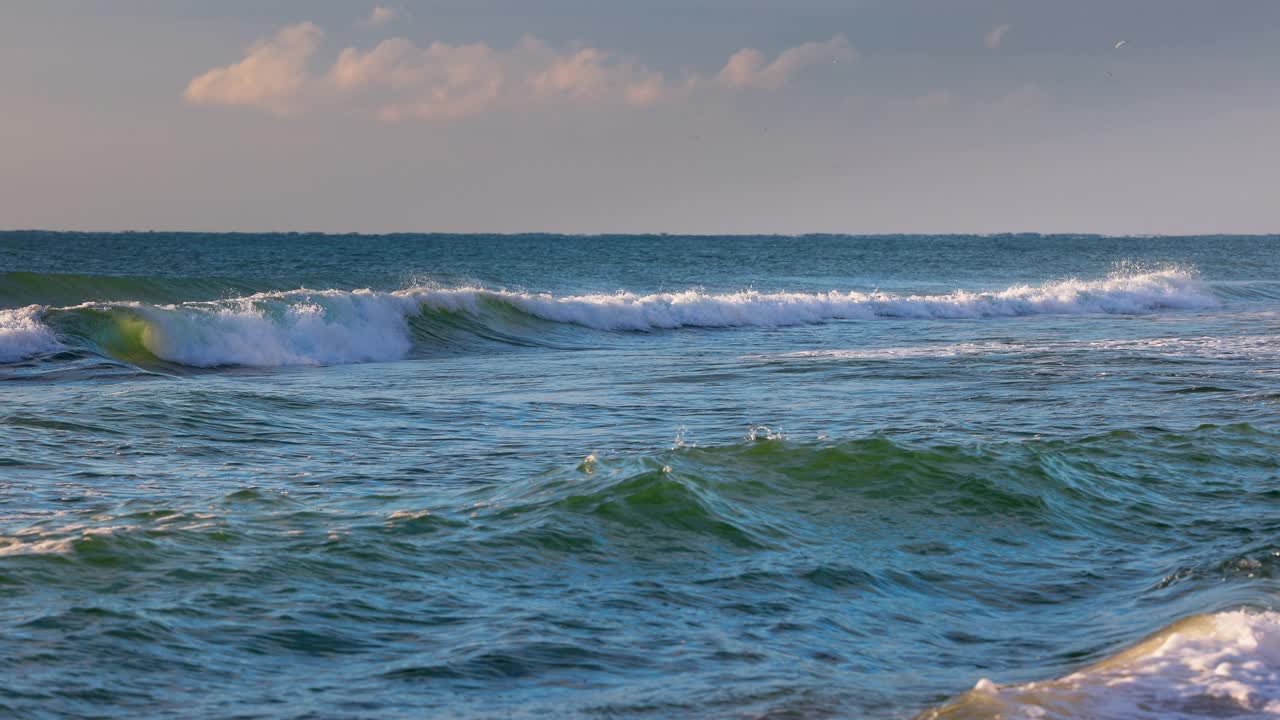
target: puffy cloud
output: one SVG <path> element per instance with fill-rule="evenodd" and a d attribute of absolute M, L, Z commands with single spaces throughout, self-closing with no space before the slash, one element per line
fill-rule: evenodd
<path fill-rule="evenodd" d="M 331 85 L 348 96 L 372 97 L 380 106 L 379 115 L 385 119 L 419 118 L 424 119 L 455 118 L 476 113 L 498 104 L 517 105 L 560 102 L 650 104 L 665 96 L 662 75 L 630 62 L 614 60 L 609 53 L 590 47 L 560 53 L 534 37 L 526 37 L 514 48 L 499 51 L 484 44 L 458 45 L 435 43 L 422 49 L 403 39 L 387 40 L 365 53 L 350 47 L 342 52 L 327 77 Z"/>
<path fill-rule="evenodd" d="M 985 36 L 984 43 L 988 49 L 1000 49 L 1004 35 L 1014 26 L 1011 24 L 1003 24 L 994 28 Z"/>
<path fill-rule="evenodd" d="M 376 27 L 388 24 L 394 20 L 397 14 L 395 10 L 382 6 L 375 6 L 371 12 L 369 17 L 364 21 L 364 24 Z"/>
<path fill-rule="evenodd" d="M 324 73 L 312 73 L 308 68 L 323 33 L 310 22 L 285 28 L 273 38 L 254 44 L 240 62 L 209 71 L 191 81 L 185 94 L 192 103 L 256 106 L 274 113 L 285 113 L 306 108 L 345 104 L 368 108 L 385 120 L 458 118 L 494 108 L 574 103 L 645 106 L 686 97 L 702 86 L 702 75 L 686 72 L 678 82 L 640 63 L 591 47 L 556 48 L 530 35 L 511 48 L 496 49 L 482 43 L 458 45 L 436 42 L 422 48 L 403 38 L 388 39 L 367 50 L 350 47 L 341 50 L 333 64 Z M 855 59 L 847 40 L 839 36 L 823 43 L 810 43 L 784 51 L 767 65 L 761 52 L 748 49 L 736 53 L 716 78 L 723 87 L 776 89 L 809 64 Z"/>
<path fill-rule="evenodd" d="M 654 103 L 661 99 L 666 92 L 665 82 L 662 74 L 655 74 L 644 79 L 630 83 L 625 87 L 623 97 L 625 102 L 630 105 L 642 106 Z"/>
<path fill-rule="evenodd" d="M 310 81 L 307 68 L 308 62 L 318 46 L 324 31 L 312 23 L 304 22 L 283 28 L 273 39 L 260 41 L 249 48 L 243 60 L 234 64 L 210 70 L 190 81 L 185 92 L 186 99 L 191 103 L 257 106 L 279 115 L 297 109 Z"/>
<path fill-rule="evenodd" d="M 327 78 L 328 82 L 345 96 L 370 98 L 380 106 L 379 116 L 392 121 L 412 116 L 424 119 L 456 118 L 482 111 L 497 102 L 508 79 L 509 69 L 505 58 L 485 44 L 453 45 L 434 43 L 425 48 L 418 48 L 405 39 L 397 38 L 383 42 L 366 53 L 350 47 L 342 51 Z"/>
<path fill-rule="evenodd" d="M 732 88 L 760 88 L 772 90 L 782 87 L 794 74 L 813 64 L 848 62 L 856 60 L 856 53 L 843 36 L 838 35 L 825 42 L 811 42 L 782 51 L 773 62 L 767 63 L 763 52 L 753 48 L 742 49 L 730 57 L 727 63 L 717 76 L 717 80 L 723 85 Z"/>
<path fill-rule="evenodd" d="M 621 101 L 631 105 L 647 105 L 661 100 L 666 94 L 665 80 L 662 74 L 630 61 L 613 61 L 608 53 L 594 48 L 583 48 L 569 55 L 556 56 L 553 51 L 534 38 L 526 38 L 525 48 L 533 53 L 541 55 L 543 62 L 534 64 L 544 68 L 533 73 L 529 79 L 535 97 L 544 101 L 559 98 L 586 100 Z"/>

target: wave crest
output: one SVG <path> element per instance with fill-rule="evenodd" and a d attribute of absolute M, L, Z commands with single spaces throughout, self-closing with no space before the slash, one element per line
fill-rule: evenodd
<path fill-rule="evenodd" d="M 12 362 L 56 350 L 61 347 L 52 330 L 40 320 L 45 308 L 34 305 L 22 308 L 6 310 L 0 310 L 0 362 Z"/>
<path fill-rule="evenodd" d="M 963 291 L 939 295 L 906 295 L 835 291 L 820 293 L 740 291 L 735 293 L 711 294 L 695 291 L 641 295 L 626 293 L 557 297 L 553 295 L 487 291 L 471 289 L 445 292 L 479 293 L 510 304 L 535 317 L 597 329 L 643 331 L 686 327 L 781 326 L 818 323 L 833 320 L 867 320 L 879 318 L 972 319 L 1043 314 L 1139 314 L 1165 309 L 1191 309 L 1215 306 L 1217 301 L 1193 274 L 1176 268 L 1089 281 L 1071 279 L 1034 286 L 1018 285 L 993 294 Z M 426 294 L 428 300 L 438 297 L 438 291 Z"/>
<path fill-rule="evenodd" d="M 904 319 L 974 319 L 1053 314 L 1134 314 L 1214 306 L 1218 301 L 1191 272 L 1169 269 L 1086 281 L 1071 279 L 1034 286 L 1021 285 L 990 293 L 964 291 L 935 295 L 901 295 L 881 292 L 833 291 L 825 293 L 745 291 L 715 294 L 695 290 L 652 294 L 619 293 L 564 296 L 475 288 L 412 288 L 393 292 L 321 290 L 260 293 L 237 299 L 162 305 L 137 302 L 99 302 L 46 310 L 37 307 L 0 311 L 0 362 L 21 359 L 57 348 L 57 334 L 76 336 L 116 357 L 150 357 L 195 367 L 310 365 L 399 360 L 408 357 L 418 343 L 441 339 L 439 328 L 421 328 L 424 317 L 460 328 L 453 315 L 467 318 L 470 336 L 505 342 L 521 341 L 502 329 L 514 323 L 544 321 L 605 331 L 649 331 L 690 327 L 711 328 L 752 326 L 775 327 L 845 320 Z M 106 316 L 106 328 L 85 323 L 84 315 Z M 546 328 L 522 328 L 538 334 Z M 62 317 L 79 313 L 78 321 Z"/>

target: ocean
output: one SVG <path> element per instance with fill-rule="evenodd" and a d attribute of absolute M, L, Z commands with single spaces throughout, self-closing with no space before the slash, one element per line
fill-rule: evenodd
<path fill-rule="evenodd" d="M 747 237 L 220 234 L 7 232 L 0 238 L 0 716 L 8 718 L 1248 718 L 1280 713 L 1280 237 L 916 236 Z"/>

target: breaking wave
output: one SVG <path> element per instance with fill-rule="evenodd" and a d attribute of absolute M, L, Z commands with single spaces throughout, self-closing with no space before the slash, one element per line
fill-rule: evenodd
<path fill-rule="evenodd" d="M 1218 299 L 1192 272 L 1169 270 L 1114 275 L 1103 280 L 1067 280 L 1011 287 L 1002 291 L 917 295 L 848 291 L 822 293 L 745 291 L 715 294 L 695 290 L 652 294 L 625 293 L 566 296 L 474 288 L 412 288 L 393 292 L 331 290 L 258 293 L 234 299 L 163 304 L 137 301 L 98 301 L 65 307 L 33 306 L 0 312 L 0 361 L 9 362 L 77 344 L 125 361 L 157 360 L 195 367 L 313 365 L 400 360 L 423 346 L 492 342 L 543 345 L 551 334 L 546 323 L 605 331 L 651 331 L 683 328 L 776 327 L 846 320 L 905 319 L 981 319 L 1031 315 L 1136 314 L 1216 306 Z"/>
<path fill-rule="evenodd" d="M 687 327 L 778 326 L 818 323 L 833 320 L 867 320 L 879 318 L 974 319 L 1049 314 L 1140 314 L 1166 309 L 1188 309 L 1212 306 L 1218 302 L 1195 276 L 1178 269 L 1116 276 L 1097 281 L 1065 280 L 1035 286 L 1021 285 L 992 293 L 962 291 L 937 295 L 901 295 L 877 292 L 763 293 L 752 291 L 715 295 L 693 291 L 644 295 L 626 293 L 558 298 L 547 295 L 501 293 L 496 296 L 533 315 L 550 320 L 577 324 L 598 329 L 643 331 Z"/>
<path fill-rule="evenodd" d="M 56 350 L 59 344 L 52 330 L 39 320 L 44 310 L 38 306 L 29 306 L 24 308 L 5 310 L 0 310 L 0 362 L 10 362 Z"/>
<path fill-rule="evenodd" d="M 1138 644 L 1096 664 L 1056 680 L 1002 686 L 984 679 L 971 691 L 947 706 L 923 713 L 918 720 L 970 720 L 1004 718 L 1089 718 L 1099 720 L 1187 720 L 1212 717 L 1273 717 L 1280 714 L 1280 618 L 1280 613 L 1248 610 L 1236 610 L 1190 617 L 1168 626 Z"/>

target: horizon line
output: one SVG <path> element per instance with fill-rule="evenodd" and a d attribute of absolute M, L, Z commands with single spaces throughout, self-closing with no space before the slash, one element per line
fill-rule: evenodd
<path fill-rule="evenodd" d="M 62 230 L 42 228 L 0 228 L 0 236 L 27 234 L 68 235 L 166 235 L 185 236 L 208 235 L 249 236 L 366 237 L 559 237 L 567 238 L 670 237 L 693 238 L 859 238 L 1019 237 L 1058 238 L 1164 239 L 1209 237 L 1258 238 L 1280 238 L 1280 232 L 1126 233 L 1057 231 L 939 232 L 843 232 L 817 231 L 793 233 L 765 232 L 761 233 L 741 232 L 678 232 L 656 231 L 632 232 L 563 232 L 539 230 L 523 231 L 401 231 L 379 232 L 352 231 L 288 230 L 245 231 L 128 229 L 124 230 Z"/>

